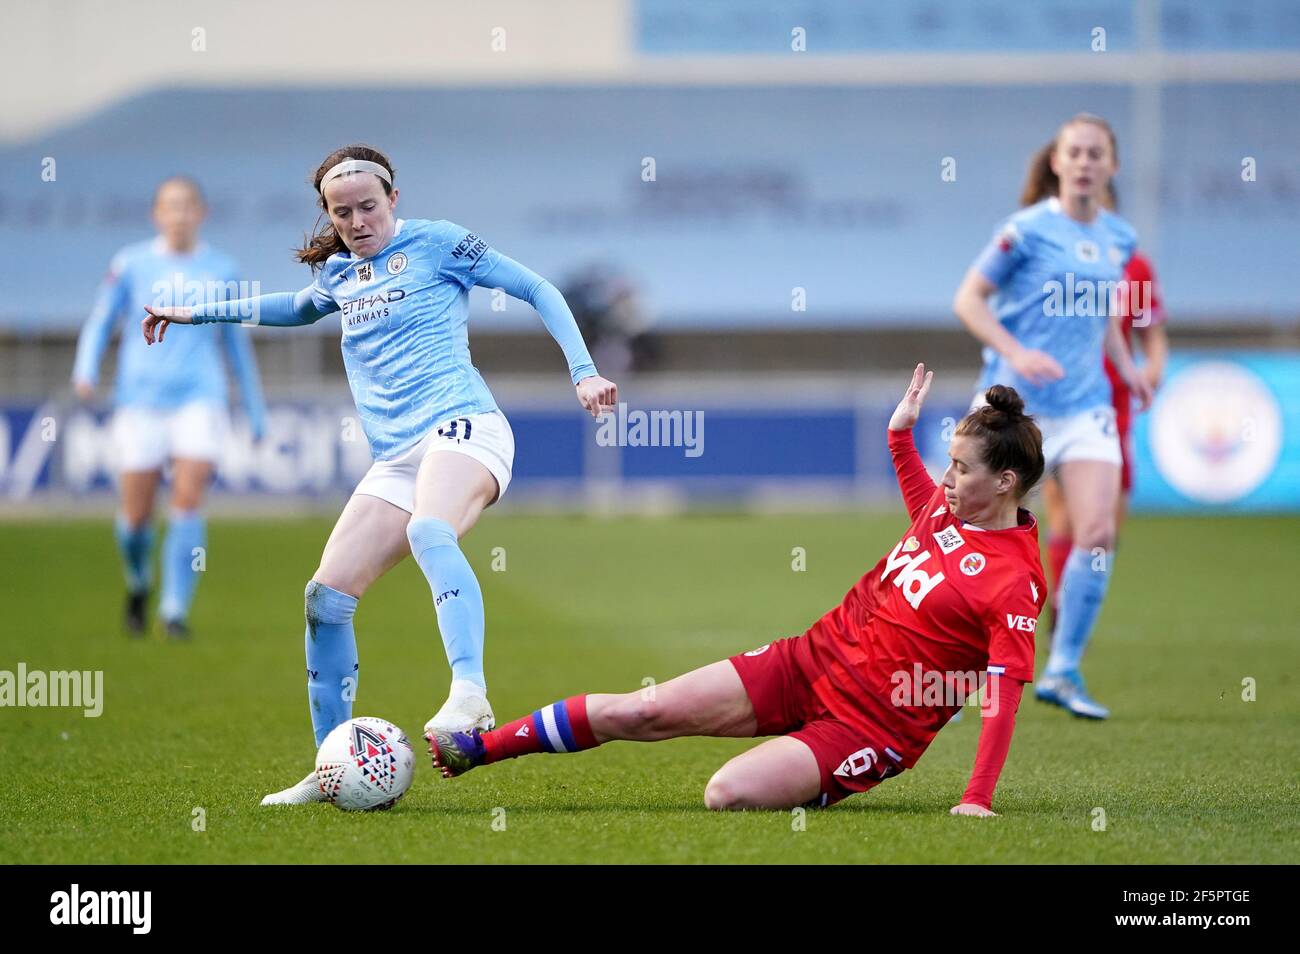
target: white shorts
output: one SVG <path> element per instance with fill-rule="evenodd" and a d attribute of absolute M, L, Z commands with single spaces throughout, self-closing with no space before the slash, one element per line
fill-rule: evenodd
<path fill-rule="evenodd" d="M 400 457 L 373 463 L 353 492 L 378 497 L 409 513 L 414 513 L 416 480 L 420 465 L 428 454 L 442 452 L 459 453 L 477 460 L 485 466 L 496 480 L 498 489 L 494 503 L 504 495 L 511 479 L 514 454 L 514 440 L 512 430 L 505 416 L 498 411 L 451 419 L 436 427 Z"/>
<path fill-rule="evenodd" d="M 113 461 L 116 470 L 120 472 L 161 470 L 168 460 L 177 458 L 207 461 L 214 464 L 221 458 L 229 428 L 229 419 L 225 406 L 196 400 L 174 409 L 139 406 L 122 407 L 115 411 L 111 427 Z"/>
<path fill-rule="evenodd" d="M 1113 405 L 1103 405 L 1073 415 L 1054 418 L 1035 418 L 1043 437 L 1043 448 L 1046 470 L 1051 472 L 1064 462 L 1079 460 L 1091 460 L 1114 464 L 1117 468 L 1122 466 L 1122 451 L 1116 423 L 1116 414 Z"/>

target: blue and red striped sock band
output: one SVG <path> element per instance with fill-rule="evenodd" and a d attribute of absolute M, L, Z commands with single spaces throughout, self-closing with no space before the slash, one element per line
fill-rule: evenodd
<path fill-rule="evenodd" d="M 529 715 L 482 735 L 486 753 L 485 763 L 541 752 L 555 753 L 574 752 L 592 748 L 599 744 L 591 729 L 586 710 L 586 695 L 579 695 L 546 706 Z"/>

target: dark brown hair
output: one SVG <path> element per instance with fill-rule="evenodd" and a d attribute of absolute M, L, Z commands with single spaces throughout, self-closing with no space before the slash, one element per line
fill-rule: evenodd
<path fill-rule="evenodd" d="M 367 144 L 352 144 L 333 151 L 319 164 L 310 181 L 318 196 L 317 203 L 322 211 L 311 235 L 304 235 L 304 245 L 295 252 L 298 262 L 318 268 L 333 254 L 347 251 L 346 245 L 335 231 L 329 217 L 325 199 L 321 191 L 321 180 L 333 166 L 348 159 L 368 160 L 384 166 L 395 181 L 396 175 L 395 170 L 390 161 L 382 152 Z M 381 177 L 380 181 L 387 195 L 392 196 L 393 185 Z M 325 220 L 322 227 L 321 218 Z"/>
<path fill-rule="evenodd" d="M 1049 142 L 1036 151 L 1030 161 L 1026 178 L 1020 197 L 1021 207 L 1030 206 L 1046 198 L 1059 195 L 1059 178 L 1051 169 L 1050 158 L 1057 146 L 1062 132 L 1070 126 L 1081 123 L 1095 125 L 1102 129 L 1109 138 L 1114 161 L 1118 163 L 1118 149 L 1116 135 L 1107 121 L 1098 115 L 1084 112 L 1076 114 L 1064 123 Z"/>
<path fill-rule="evenodd" d="M 1042 450 L 1042 435 L 1033 417 L 1025 414 L 1023 400 L 1014 388 L 1004 385 L 994 385 L 985 392 L 986 403 L 968 413 L 957 426 L 955 434 L 977 438 L 982 443 L 981 460 L 995 474 L 1011 468 L 1018 476 L 1017 498 L 1021 498 L 1041 479 L 1045 466 Z"/>

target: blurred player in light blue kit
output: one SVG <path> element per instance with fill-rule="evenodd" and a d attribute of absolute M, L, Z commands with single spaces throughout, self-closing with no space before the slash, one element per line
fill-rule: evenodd
<path fill-rule="evenodd" d="M 1110 579 L 1116 531 L 1116 506 L 1120 491 L 1121 455 L 1110 384 L 1102 366 L 1105 353 L 1144 410 L 1151 402 L 1151 385 L 1135 366 L 1119 325 L 1118 304 L 1124 268 L 1136 246 L 1136 234 L 1128 223 L 1104 207 L 1109 184 L 1118 167 L 1117 142 L 1111 127 L 1100 117 L 1080 113 L 1060 127 L 1046 156 L 1053 182 L 1041 201 L 1026 195 L 1026 207 L 1008 218 L 966 275 L 954 298 L 954 312 L 985 347 L 979 394 L 995 383 L 1015 387 L 1040 425 L 1046 466 L 1059 483 L 1075 534 L 1063 575 L 1050 659 L 1036 686 L 1036 697 L 1084 718 L 1105 719 L 1110 712 L 1088 695 L 1079 668 Z"/>
<path fill-rule="evenodd" d="M 617 387 L 598 375 L 566 300 L 550 282 L 495 250 L 476 235 L 450 221 L 395 218 L 398 196 L 391 162 L 375 148 L 358 144 L 333 151 L 318 167 L 312 180 L 327 223 L 297 255 L 313 268 L 313 283 L 300 290 L 190 308 L 149 309 L 142 328 L 146 341 L 162 341 L 169 323 L 241 322 L 285 326 L 309 324 L 340 312 L 344 364 L 374 462 L 345 506 L 305 592 L 306 654 L 310 711 L 317 747 L 334 727 L 350 718 L 360 668 L 352 619 L 359 599 L 380 576 L 412 554 L 428 582 L 452 677 L 448 700 L 426 725 L 426 731 L 490 730 L 495 724 L 484 677 L 485 608 L 478 581 L 458 542 L 507 490 L 513 469 L 514 441 L 511 428 L 470 358 L 467 332 L 469 292 L 476 284 L 498 289 L 533 306 L 563 352 L 579 404 L 594 416 L 614 408 Z M 314 771 L 297 784 L 265 798 L 262 804 L 301 804 L 325 799 Z"/>
<path fill-rule="evenodd" d="M 155 498 L 166 464 L 171 463 L 171 509 L 162 551 L 161 594 L 157 612 L 170 638 L 188 637 L 187 621 L 197 582 L 196 559 L 207 538 L 202 501 L 228 434 L 227 383 L 221 352 L 229 360 L 255 439 L 264 432 L 265 412 L 254 353 L 246 330 L 225 326 L 169 343 L 162 355 L 148 354 L 132 320 L 119 345 L 113 402 L 112 444 L 122 503 L 115 524 L 117 543 L 124 564 L 127 589 L 125 625 L 133 636 L 144 633 L 151 580 L 152 520 Z M 207 205 L 197 182 L 174 175 L 156 188 L 152 214 L 159 236 L 124 247 L 114 258 L 78 340 L 72 385 L 81 401 L 94 398 L 103 354 L 124 316 L 136 317 L 144 306 L 203 301 L 216 297 L 234 297 L 239 278 L 234 260 L 199 239 Z"/>

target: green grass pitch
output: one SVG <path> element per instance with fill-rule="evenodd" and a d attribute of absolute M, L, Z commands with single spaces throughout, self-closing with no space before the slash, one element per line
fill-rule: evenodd
<path fill-rule="evenodd" d="M 104 670 L 104 712 L 97 720 L 70 709 L 0 708 L 0 859 L 9 862 L 1024 862 L 1179 863 L 1295 861 L 1298 839 L 1300 550 L 1300 518 L 1136 518 L 1125 528 L 1114 583 L 1086 666 L 1091 688 L 1115 713 L 1105 725 L 1078 721 L 1026 698 L 991 820 L 950 817 L 975 753 L 979 720 L 970 716 L 944 730 L 914 770 L 824 812 L 808 812 L 801 831 L 790 813 L 709 813 L 701 796 L 711 771 L 752 742 L 690 738 L 652 745 L 617 743 L 580 755 L 532 757 L 482 769 L 450 782 L 435 775 L 420 745 L 413 789 L 391 813 L 347 814 L 321 804 L 303 809 L 261 809 L 258 799 L 301 778 L 314 758 L 304 688 L 302 595 L 331 525 L 325 520 L 213 521 L 189 645 L 127 640 L 119 631 L 120 577 L 108 522 L 13 522 L 0 528 L 4 599 L 0 668 Z M 488 515 L 465 541 L 486 593 L 490 697 L 502 722 L 575 692 L 629 690 L 804 629 L 890 547 L 905 524 L 900 514 L 779 517 L 704 515 L 660 520 Z M 392 718 L 414 737 L 444 697 L 448 675 L 428 589 L 409 560 L 367 594 L 356 616 L 362 666 L 356 713 Z M 794 547 L 806 549 L 807 571 L 792 571 Z M 1256 701 L 1241 699 L 1246 678 L 1256 680 Z M 504 572 L 489 569 L 497 547 L 504 548 Z"/>

